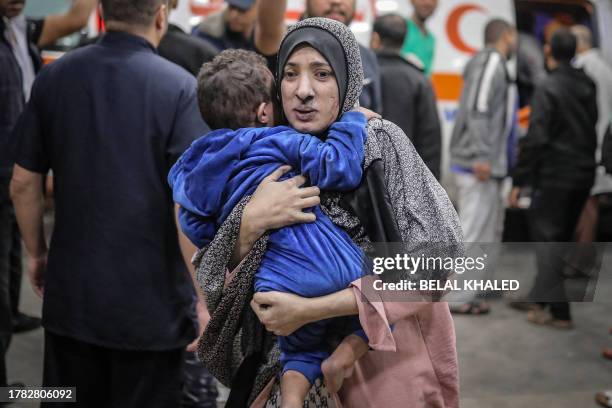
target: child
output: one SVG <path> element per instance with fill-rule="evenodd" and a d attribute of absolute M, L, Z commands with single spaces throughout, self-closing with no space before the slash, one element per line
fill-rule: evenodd
<path fill-rule="evenodd" d="M 203 67 L 199 77 L 199 96 L 201 113 L 214 131 L 195 141 L 170 171 L 169 181 L 174 191 L 174 199 L 181 207 L 181 228 L 199 248 L 207 245 L 235 206 L 244 196 L 252 194 L 262 180 L 279 166 L 288 164 L 309 178 L 311 184 L 327 190 L 348 191 L 357 187 L 361 181 L 366 133 L 366 118 L 363 113 L 354 111 L 345 113 L 329 128 L 325 142 L 311 135 L 302 134 L 289 127 L 253 127 L 272 124 L 274 116 L 273 102 L 274 80 L 262 57 L 244 50 L 227 50 Z M 345 231 L 333 224 L 318 205 L 311 210 L 316 216 L 315 223 L 291 225 L 271 232 L 267 249 L 255 278 L 255 291 L 279 291 L 293 293 L 306 297 L 320 296 L 341 290 L 363 275 L 364 256 Z M 321 363 L 330 357 L 324 342 L 329 322 L 319 321 L 305 326 L 289 336 L 278 338 L 283 368 L 281 383 L 284 407 L 301 407 L 311 385 L 321 374 Z M 337 358 L 331 357 L 326 364 L 327 380 L 333 382 L 332 388 L 338 388 L 344 374 L 368 348 L 365 335 L 356 318 L 352 320 L 356 334 L 348 337 L 337 349 Z M 240 128 L 233 131 L 222 127 Z M 285 178 L 296 174 L 289 172 Z"/>

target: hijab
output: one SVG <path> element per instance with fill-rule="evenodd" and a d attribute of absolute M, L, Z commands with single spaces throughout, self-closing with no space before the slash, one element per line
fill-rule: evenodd
<path fill-rule="evenodd" d="M 297 23 L 289 28 L 280 45 L 276 74 L 278 84 L 279 100 L 283 100 L 280 91 L 284 68 L 291 55 L 300 47 L 306 45 L 312 47 L 324 57 L 333 69 L 338 85 L 341 104 L 340 114 L 347 112 L 354 108 L 358 102 L 363 86 L 364 77 L 359 47 L 356 39 L 349 27 L 337 21 L 325 18 L 308 18 Z"/>

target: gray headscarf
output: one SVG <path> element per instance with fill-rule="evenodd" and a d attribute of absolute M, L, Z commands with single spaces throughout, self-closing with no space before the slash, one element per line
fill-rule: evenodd
<path fill-rule="evenodd" d="M 289 58 L 298 46 L 307 44 L 315 49 L 325 57 L 334 71 L 338 84 L 341 103 L 341 114 L 351 110 L 356 106 L 362 91 L 364 76 L 358 43 L 352 31 L 345 25 L 337 21 L 325 18 L 307 18 L 290 27 L 283 39 L 279 51 L 277 69 L 277 78 L 279 94 L 279 99 L 281 99 L 280 93 L 283 70 Z"/>

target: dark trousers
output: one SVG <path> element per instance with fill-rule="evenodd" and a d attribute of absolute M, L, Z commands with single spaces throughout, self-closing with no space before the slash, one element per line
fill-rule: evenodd
<path fill-rule="evenodd" d="M 184 377 L 185 381 L 180 408 L 217 408 L 216 400 L 218 395 L 217 385 L 214 378 L 197 358 L 196 353 L 190 352 L 185 352 L 185 358 Z"/>
<path fill-rule="evenodd" d="M 574 232 L 583 207 L 590 193 L 590 189 L 577 189 L 543 188 L 535 191 L 532 198 L 532 203 L 529 213 L 530 235 L 532 241 L 544 243 L 565 242 L 573 242 Z M 571 320 L 570 306 L 566 299 L 563 270 L 563 247 L 551 245 L 538 245 L 537 250 L 537 263 L 538 271 L 531 297 L 535 299 L 545 300 L 542 304 L 549 307 L 553 317 L 562 320 Z"/>
<path fill-rule="evenodd" d="M 12 274 L 15 268 L 13 256 L 16 254 L 13 251 L 16 239 L 19 246 L 20 246 L 18 231 L 14 210 L 9 195 L 9 185 L 10 179 L 7 175 L 0 178 L 0 387 L 5 386 L 7 382 L 6 363 L 6 354 L 11 340 L 12 332 L 12 305 L 11 284 L 13 279 Z"/>
<path fill-rule="evenodd" d="M 76 387 L 77 403 L 42 403 L 40 407 L 59 408 L 176 408 L 180 406 L 183 381 L 183 349 L 156 352 L 144 351 L 121 351 L 93 345 L 46 331 L 45 336 L 44 366 L 43 373 L 43 387 Z"/>

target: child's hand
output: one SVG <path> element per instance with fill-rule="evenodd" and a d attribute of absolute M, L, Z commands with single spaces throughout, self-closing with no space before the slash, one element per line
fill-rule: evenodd
<path fill-rule="evenodd" d="M 378 113 L 362 107 L 358 107 L 353 109 L 354 111 L 363 113 L 365 116 L 367 121 L 369 121 L 372 119 L 379 119 L 382 117 Z"/>

